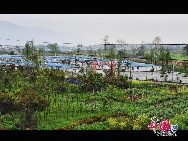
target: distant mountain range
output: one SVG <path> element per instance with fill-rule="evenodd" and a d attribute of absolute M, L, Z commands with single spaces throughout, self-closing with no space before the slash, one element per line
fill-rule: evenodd
<path fill-rule="evenodd" d="M 56 43 L 62 44 L 66 42 L 76 43 L 81 40 L 81 37 L 77 35 L 72 35 L 74 34 L 60 32 L 47 30 L 40 28 L 36 27 L 32 27 L 19 25 L 5 21 L 0 21 L 0 44 L 8 44 L 15 45 L 19 44 L 23 45 L 25 44 L 27 40 L 31 40 L 33 39 L 35 44 L 43 44 L 43 42 L 49 42 L 53 43 L 58 42 Z M 16 40 L 20 40 L 21 41 L 16 41 Z M 6 40 L 9 39 L 11 40 Z"/>

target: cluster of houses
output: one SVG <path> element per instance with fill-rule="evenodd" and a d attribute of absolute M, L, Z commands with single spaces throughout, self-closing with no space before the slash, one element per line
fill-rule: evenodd
<path fill-rule="evenodd" d="M 1 55 L 0 58 L 0 65 L 8 66 L 11 65 L 16 67 L 20 66 L 24 67 L 22 66 L 31 66 L 32 64 L 33 63 L 29 61 L 25 61 L 23 58 L 23 55 Z"/>
<path fill-rule="evenodd" d="M 106 59 L 97 57 L 89 56 L 46 56 L 45 59 L 44 66 L 42 67 L 47 67 L 53 69 L 58 69 L 62 70 L 73 71 L 73 70 L 78 71 L 82 68 L 87 68 L 85 67 L 90 66 L 94 71 L 101 70 L 107 70 L 112 68 L 112 69 L 116 70 L 118 66 L 118 60 L 114 59 Z M 133 71 L 140 72 L 157 71 L 161 69 L 161 66 L 156 65 L 152 64 L 148 64 L 135 62 L 127 60 L 122 60 L 121 63 L 120 67 L 121 71 L 130 71 L 135 72 Z M 22 55 L 1 55 L 0 58 L 0 65 L 14 65 L 15 67 L 18 66 L 31 66 L 32 64 L 32 62 L 26 61 L 24 60 L 24 56 Z"/>

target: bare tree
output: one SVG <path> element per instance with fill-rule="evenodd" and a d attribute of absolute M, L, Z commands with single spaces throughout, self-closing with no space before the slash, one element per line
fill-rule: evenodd
<path fill-rule="evenodd" d="M 104 44 L 104 50 L 107 51 L 107 45 L 105 44 L 109 44 L 109 38 L 111 38 L 107 35 L 105 35 L 105 36 L 102 40 Z"/>
<path fill-rule="evenodd" d="M 154 38 L 153 43 L 155 45 L 154 49 L 152 48 L 151 48 L 153 51 L 153 57 L 152 55 L 153 59 L 151 59 L 155 61 L 152 63 L 156 64 L 157 58 L 156 60 L 157 54 L 157 52 L 159 52 L 161 42 L 161 38 L 158 36 Z"/>
<path fill-rule="evenodd" d="M 105 37 L 101 40 L 105 43 L 103 44 L 108 44 L 109 42 L 109 37 L 110 39 L 109 35 L 105 35 Z"/>
<path fill-rule="evenodd" d="M 126 54 L 126 50 L 127 46 L 126 40 L 122 39 L 118 39 L 116 42 L 118 43 L 121 49 L 120 49 L 122 53 L 122 54 L 124 58 Z"/>
<path fill-rule="evenodd" d="M 122 39 L 118 39 L 116 42 L 121 45 L 122 45 L 126 46 L 127 42 L 126 44 L 126 40 Z"/>
<path fill-rule="evenodd" d="M 123 39 L 119 39 L 115 42 L 117 42 L 121 48 L 121 50 L 125 50 L 127 46 L 127 44 L 125 40 Z"/>
<path fill-rule="evenodd" d="M 158 44 L 162 43 L 161 42 L 161 38 L 158 36 L 154 38 L 153 43 Z"/>
<path fill-rule="evenodd" d="M 155 43 L 155 50 L 158 50 L 160 47 L 161 42 L 162 44 L 161 38 L 158 36 L 154 38 L 153 43 L 154 45 Z"/>
<path fill-rule="evenodd" d="M 127 45 L 126 41 L 122 39 L 118 39 L 116 42 L 118 43 L 121 49 L 118 51 L 118 76 L 120 76 L 121 64 L 123 57 L 125 57 L 126 45 Z"/>

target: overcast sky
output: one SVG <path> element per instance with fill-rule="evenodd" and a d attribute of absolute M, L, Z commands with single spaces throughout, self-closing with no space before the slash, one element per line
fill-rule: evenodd
<path fill-rule="evenodd" d="M 0 14 L 0 20 L 7 21 L 17 24 L 26 26 L 39 27 L 45 29 L 70 33 L 78 35 L 81 37 L 83 37 L 81 43 L 90 44 L 102 43 L 102 39 L 106 34 L 110 36 L 109 42 L 114 42 L 118 39 L 123 39 L 127 41 L 127 43 L 141 43 L 142 40 L 147 43 L 152 42 L 155 36 L 160 36 L 164 44 L 165 43 L 188 43 L 188 14 L 128 14 Z"/>

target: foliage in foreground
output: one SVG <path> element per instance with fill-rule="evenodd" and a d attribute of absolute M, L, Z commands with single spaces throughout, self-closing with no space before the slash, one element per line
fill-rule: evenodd
<path fill-rule="evenodd" d="M 157 116 L 161 119 L 165 117 L 180 125 L 180 129 L 187 129 L 186 117 L 186 113 L 188 110 L 188 88 L 185 86 L 169 84 L 161 84 L 148 81 L 138 81 L 136 80 L 129 82 L 126 77 L 120 77 L 114 76 L 102 78 L 99 74 L 91 72 L 75 79 L 80 83 L 72 83 L 64 77 L 64 72 L 59 70 L 58 70 L 23 68 L 13 71 L 9 71 L 9 68 L 5 73 L 2 68 L 2 78 L 0 81 L 0 102 L 1 106 L 0 123 L 0 129 L 25 129 L 29 128 L 34 129 L 56 129 L 68 127 L 72 127 L 69 129 L 89 129 L 120 130 L 124 129 L 129 130 L 134 130 L 147 129 L 148 119 L 153 116 Z M 119 116 L 117 112 L 123 113 Z M 117 116 L 112 116 L 113 113 Z"/>

